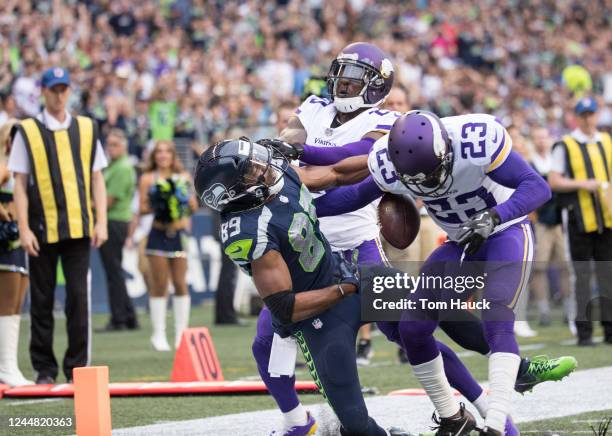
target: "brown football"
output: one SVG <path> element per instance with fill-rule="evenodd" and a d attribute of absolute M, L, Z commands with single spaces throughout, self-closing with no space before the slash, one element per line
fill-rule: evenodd
<path fill-rule="evenodd" d="M 405 197 L 389 193 L 385 193 L 380 202 L 378 208 L 379 222 L 382 236 L 394 247 L 400 249 L 405 249 L 413 242 L 418 233 L 420 225 L 420 215 L 415 203 L 410 197 Z"/>

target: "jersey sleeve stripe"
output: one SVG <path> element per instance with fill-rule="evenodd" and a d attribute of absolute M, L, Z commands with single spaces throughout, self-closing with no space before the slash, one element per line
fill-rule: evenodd
<path fill-rule="evenodd" d="M 385 134 L 385 135 L 389 133 L 389 130 L 379 129 L 375 129 L 370 132 L 373 132 L 380 133 Z"/>
<path fill-rule="evenodd" d="M 378 126 L 377 124 L 375 128 L 378 129 L 390 130 L 392 127 L 392 125 L 388 125 L 380 124 Z"/>
<path fill-rule="evenodd" d="M 507 136 L 505 129 L 504 130 L 503 135 L 501 143 L 499 147 L 495 152 L 492 157 L 492 162 L 487 169 L 487 173 L 492 171 L 499 167 L 503 163 L 510 153 L 511 149 L 511 140 Z"/>
<path fill-rule="evenodd" d="M 269 222 L 272 217 L 272 213 L 268 207 L 264 206 L 261 213 L 260 217 L 258 218 L 257 239 L 257 243 L 255 249 L 253 253 L 253 260 L 257 259 L 263 255 L 268 244 L 268 238 L 267 233 Z"/>

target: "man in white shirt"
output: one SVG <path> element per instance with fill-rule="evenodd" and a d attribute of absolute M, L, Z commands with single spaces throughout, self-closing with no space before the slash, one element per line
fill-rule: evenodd
<path fill-rule="evenodd" d="M 573 276 L 571 282 L 574 287 L 577 308 L 576 323 L 579 346 L 594 346 L 592 317 L 593 307 L 598 305 L 601 312 L 601 320 L 604 330 L 604 342 L 612 345 L 612 269 L 609 264 L 612 259 L 612 209 L 606 199 L 606 191 L 609 187 L 612 170 L 612 141 L 609 134 L 597 130 L 598 104 L 594 98 L 587 97 L 578 101 L 575 109 L 577 128 L 554 145 L 552 155 L 552 166 L 548 178 L 551 188 L 558 193 L 564 206 L 563 221 L 568 236 Z M 599 293 L 599 300 L 597 305 L 591 294 L 591 261 L 594 261 Z"/>
<path fill-rule="evenodd" d="M 106 196 L 104 180 L 101 171 L 107 164 L 98 136 L 97 126 L 90 118 L 79 116 L 74 117 L 65 109 L 70 93 L 70 80 L 68 72 L 61 68 L 51 68 L 42 75 L 42 92 L 45 102 L 44 110 L 34 118 L 27 118 L 17 125 L 9 160 L 9 168 L 15 175 L 15 200 L 21 245 L 29 255 L 31 286 L 31 323 L 30 354 L 38 384 L 53 384 L 58 374 L 58 365 L 53 352 L 53 311 L 57 264 L 61 260 L 66 283 L 66 313 L 68 337 L 68 344 L 63 363 L 63 370 L 67 380 L 72 381 L 72 368 L 88 365 L 90 360 L 90 332 L 89 293 L 87 279 L 91 246 L 99 247 L 107 238 Z"/>

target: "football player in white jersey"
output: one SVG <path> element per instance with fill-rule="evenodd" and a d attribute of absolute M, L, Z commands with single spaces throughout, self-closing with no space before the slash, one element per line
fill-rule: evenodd
<path fill-rule="evenodd" d="M 485 420 L 484 435 L 519 434 L 508 419 L 514 381 L 519 371 L 520 360 L 517 343 L 513 333 L 514 314 L 513 307 L 528 281 L 533 251 L 533 238 L 526 216 L 550 198 L 550 189 L 546 183 L 512 148 L 511 140 L 505 129 L 492 115 L 474 114 L 440 119 L 432 113 L 424 111 L 411 111 L 399 118 L 394 124 L 389 135 L 379 139 L 369 153 L 368 164 L 371 175 L 358 185 L 338 189 L 315 201 L 318 215 L 323 216 L 353 210 L 387 192 L 403 195 L 407 194 L 423 200 L 430 215 L 447 232 L 449 240 L 433 252 L 424 265 L 421 274 L 443 276 L 471 273 L 470 262 L 480 262 L 485 274 L 484 299 L 491 307 L 482 311 L 485 336 L 490 348 L 489 371 L 490 391 L 486 407 L 478 407 Z M 433 333 L 440 319 L 452 314 L 417 309 L 405 312 L 399 327 L 400 339 L 419 380 L 428 393 L 441 417 L 447 416 L 458 407 L 446 383 L 439 350 L 433 338 Z M 554 360 L 555 370 L 548 375 L 552 378 L 572 371 L 576 364 L 575 358 L 565 357 Z M 439 291 L 436 295 L 438 299 L 451 296 Z"/>
<path fill-rule="evenodd" d="M 267 139 L 256 141 L 261 144 L 274 146 L 280 142 L 286 142 L 311 152 L 312 158 L 303 160 L 307 164 L 321 165 L 328 163 L 317 159 L 316 152 L 318 148 L 350 144 L 367 152 L 376 140 L 389 132 L 391 126 L 400 115 L 396 112 L 380 109 L 393 84 L 394 72 L 389 56 L 373 44 L 358 42 L 346 46 L 332 63 L 328 76 L 328 91 L 331 99 L 310 96 L 304 101 L 289 120 L 288 125 L 280 134 L 279 139 Z M 342 252 L 345 257 L 361 264 L 368 263 L 379 264 L 386 261 L 380 240 L 375 202 L 344 215 L 320 220 L 320 228 L 334 250 Z M 256 335 L 252 348 L 261 377 L 283 413 L 285 427 L 279 434 L 296 436 L 308 434 L 315 425 L 314 420 L 301 405 L 294 388 L 295 377 L 284 375 L 272 377 L 269 371 L 269 362 L 272 351 L 273 333 L 271 316 L 268 309 L 264 308 L 259 316 Z"/>

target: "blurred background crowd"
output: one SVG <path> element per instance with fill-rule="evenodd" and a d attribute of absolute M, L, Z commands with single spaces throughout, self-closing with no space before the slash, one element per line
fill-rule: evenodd
<path fill-rule="evenodd" d="M 244 1 L 180 0 L 35 0 L 5 0 L 0 3 L 0 127 L 7 119 L 34 116 L 41 110 L 41 74 L 47 67 L 64 66 L 71 76 L 69 111 L 93 117 L 101 127 L 104 148 L 110 132 L 123 132 L 128 143 L 128 152 L 134 164 L 144 163 L 147 151 L 160 141 L 173 141 L 188 170 L 202 148 L 223 138 L 246 134 L 255 139 L 274 136 L 300 101 L 310 93 L 325 94 L 325 75 L 334 56 L 351 41 L 372 41 L 391 55 L 396 71 L 395 88 L 403 91 L 387 102 L 389 108 L 401 110 L 419 108 L 432 110 L 441 116 L 481 111 L 495 115 L 508 127 L 516 150 L 530 160 L 547 155 L 555 139 L 577 127 L 574 106 L 578 98 L 589 95 L 597 99 L 599 130 L 609 131 L 612 124 L 612 58 L 609 54 L 612 41 L 611 16 L 604 1 L 546 0 L 472 0 L 468 2 L 417 0 L 408 2 L 361 0 L 248 0 Z M 540 323 L 547 326 L 547 304 L 542 303 Z"/>
<path fill-rule="evenodd" d="M 70 109 L 93 117 L 107 130 L 114 127 L 127 131 L 130 154 L 139 158 L 150 140 L 184 138 L 200 146 L 242 132 L 258 138 L 270 133 L 279 106 L 287 101 L 296 106 L 303 95 L 320 84 L 306 79 L 324 76 L 333 57 L 349 42 L 362 40 L 373 42 L 391 54 L 397 73 L 397 85 L 406 89 L 410 108 L 430 108 L 441 116 L 470 112 L 485 112 L 497 115 L 507 125 L 514 124 L 529 143 L 532 126 L 546 125 L 554 136 L 573 127 L 572 109 L 574 92 L 598 94 L 603 109 L 598 120 L 603 127 L 611 125 L 612 115 L 604 103 L 612 101 L 612 57 L 608 56 L 612 32 L 604 1 L 511 0 L 507 1 L 476 0 L 467 3 L 438 0 L 421 0 L 410 2 L 384 2 L 369 0 L 340 0 L 335 2 L 288 0 L 212 1 L 200 0 L 143 0 L 136 3 L 125 0 L 48 0 L 30 1 L 5 0 L 0 7 L 0 89 L 3 105 L 0 121 L 8 115 L 35 115 L 39 109 L 39 76 L 46 67 L 60 65 L 68 67 L 73 82 Z"/>

